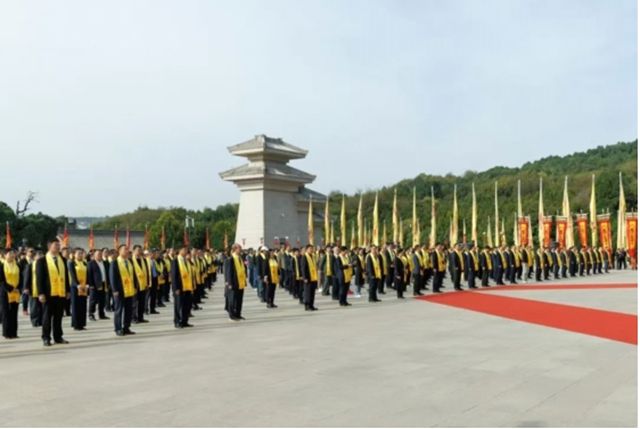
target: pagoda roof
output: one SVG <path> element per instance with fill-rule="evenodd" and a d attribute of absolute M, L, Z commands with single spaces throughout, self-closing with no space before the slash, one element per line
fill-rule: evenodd
<path fill-rule="evenodd" d="M 316 176 L 284 164 L 263 164 L 249 163 L 220 173 L 220 177 L 224 180 L 229 181 L 238 181 L 256 179 L 274 179 L 302 183 L 312 183 Z"/>
<path fill-rule="evenodd" d="M 299 159 L 303 158 L 307 155 L 308 151 L 285 142 L 280 138 L 274 138 L 261 134 L 247 141 L 228 147 L 229 152 L 234 155 L 247 157 L 264 154 L 265 155 L 273 155 L 283 159 Z"/>

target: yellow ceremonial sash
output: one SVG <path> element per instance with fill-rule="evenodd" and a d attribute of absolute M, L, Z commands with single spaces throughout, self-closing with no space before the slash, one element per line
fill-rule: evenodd
<path fill-rule="evenodd" d="M 186 292 L 187 291 L 193 291 L 193 276 L 191 272 L 191 268 L 187 262 L 182 256 L 178 256 L 178 267 L 180 270 L 180 278 L 182 281 L 182 290 Z"/>
<path fill-rule="evenodd" d="M 243 264 L 239 256 L 235 254 L 232 255 L 236 273 L 238 285 L 239 289 L 244 289 L 246 285 L 246 275 Z"/>
<path fill-rule="evenodd" d="M 157 276 L 158 281 L 158 285 L 163 285 L 165 284 L 164 271 L 165 273 L 164 266 L 164 261 L 160 259 L 155 261 L 156 270 L 158 277 Z"/>
<path fill-rule="evenodd" d="M 36 278 L 36 261 L 31 262 L 31 276 L 32 274 L 31 285 L 32 297 L 37 297 L 38 295 L 37 283 Z"/>
<path fill-rule="evenodd" d="M 414 261 L 412 256 L 408 258 L 408 263 L 411 271 L 412 273 L 415 267 Z"/>
<path fill-rule="evenodd" d="M 134 271 L 137 279 L 138 280 L 139 290 L 142 291 L 146 290 L 148 282 L 147 270 L 143 268 L 135 256 L 132 261 L 134 267 Z"/>
<path fill-rule="evenodd" d="M 503 252 L 499 252 L 500 257 L 502 262 L 502 266 L 505 267 L 506 267 L 507 263 L 506 258 L 505 260 L 504 254 Z"/>
<path fill-rule="evenodd" d="M 517 252 L 514 252 L 515 265 L 516 267 L 520 267 L 521 263 L 521 258 L 519 252 L 515 251 Z"/>
<path fill-rule="evenodd" d="M 49 252 L 46 256 L 46 262 L 48 267 L 48 271 L 50 284 L 50 295 L 53 297 L 66 297 L 65 283 L 66 271 L 61 255 L 57 255 L 57 264 L 54 262 L 53 257 Z"/>
<path fill-rule="evenodd" d="M 465 265 L 463 256 L 460 252 L 456 250 L 455 252 L 459 260 L 461 272 L 465 270 Z"/>
<path fill-rule="evenodd" d="M 485 253 L 485 258 L 487 262 L 487 268 L 490 270 L 492 270 L 492 261 L 491 256 L 489 252 L 485 250 L 484 255 Z"/>
<path fill-rule="evenodd" d="M 279 282 L 279 273 L 278 271 L 279 267 L 278 263 L 276 259 L 270 258 L 269 261 L 269 265 L 271 277 L 271 280 L 273 284 L 278 284 Z"/>
<path fill-rule="evenodd" d="M 327 253 L 326 258 L 325 269 L 326 267 L 326 275 L 328 276 L 332 276 L 332 272 L 331 255 L 330 253 Z"/>
<path fill-rule="evenodd" d="M 318 280 L 316 267 L 314 259 L 309 254 L 305 254 L 305 255 L 309 269 L 310 277 L 309 281 L 310 281 L 314 282 Z"/>
<path fill-rule="evenodd" d="M 296 280 L 300 280 L 301 278 L 298 261 L 297 257 L 294 256 L 293 258 L 294 264 L 295 278 Z"/>
<path fill-rule="evenodd" d="M 343 266 L 345 266 L 344 271 L 344 279 L 345 283 L 349 283 L 352 279 L 353 273 L 352 267 L 348 266 L 350 262 L 348 257 L 346 256 L 341 256 L 341 261 L 342 259 Z"/>
<path fill-rule="evenodd" d="M 76 262 L 74 263 L 76 274 L 76 278 L 78 282 L 78 285 L 82 285 L 82 286 L 86 285 L 87 279 L 87 268 L 86 264 L 83 260 L 82 262 Z M 86 289 L 82 288 L 78 288 L 78 296 L 86 296 Z"/>
<path fill-rule="evenodd" d="M 477 255 L 472 251 L 470 253 L 472 257 L 474 269 L 476 271 L 480 270 L 479 269 L 479 263 Z"/>
<path fill-rule="evenodd" d="M 9 303 L 15 303 L 19 302 L 20 294 L 19 287 L 19 268 L 16 262 L 11 262 L 5 261 L 4 266 L 4 274 L 6 283 L 14 288 L 12 291 L 8 292 L 8 299 Z"/>
<path fill-rule="evenodd" d="M 388 267 L 387 258 L 383 256 L 382 258 L 383 264 L 383 274 L 386 276 L 388 273 Z"/>
<path fill-rule="evenodd" d="M 374 270 L 374 278 L 379 279 L 381 279 L 381 272 L 378 258 L 373 256 L 371 253 L 369 256 L 371 258 Z"/>
<path fill-rule="evenodd" d="M 125 298 L 133 297 L 135 295 L 135 291 L 134 280 L 133 275 L 134 275 L 132 266 L 126 261 L 122 258 L 118 256 L 117 261 L 118 267 L 122 283 L 123 291 Z"/>
<path fill-rule="evenodd" d="M 436 251 L 438 267 L 437 267 L 439 272 L 444 272 L 446 269 L 446 263 L 444 255 L 440 252 Z"/>

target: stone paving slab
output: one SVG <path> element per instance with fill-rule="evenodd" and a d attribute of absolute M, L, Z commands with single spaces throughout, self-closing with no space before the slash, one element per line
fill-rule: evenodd
<path fill-rule="evenodd" d="M 43 349 L 37 332 L 21 317 L 20 340 L 0 342 L 0 371 L 4 395 L 0 405 L 4 426 L 395 426 L 415 427 L 440 426 L 594 426 L 635 427 L 637 422 L 637 346 L 410 299 L 401 302 L 388 293 L 380 304 L 368 304 L 365 299 L 350 298 L 354 306 L 342 309 L 325 297 L 318 297 L 319 312 L 306 312 L 282 290 L 277 291 L 278 310 L 267 310 L 249 289 L 245 297 L 245 322 L 230 322 L 224 315 L 220 285 L 216 286 L 203 311 L 197 312 L 192 330 L 174 330 L 168 308 L 143 326 L 134 326 L 137 336 L 115 338 L 110 321 L 89 322 L 88 331 L 77 333 L 64 326 L 71 344 Z M 601 282 L 633 282 L 637 274 L 630 271 L 595 277 Z M 581 304 L 603 300 L 599 290 L 570 291 Z M 610 306 L 629 308 L 628 301 L 634 299 L 627 292 L 610 295 Z"/>

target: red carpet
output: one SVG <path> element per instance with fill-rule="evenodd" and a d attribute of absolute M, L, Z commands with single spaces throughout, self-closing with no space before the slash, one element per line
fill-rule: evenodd
<path fill-rule="evenodd" d="M 637 288 L 637 283 L 612 283 L 610 284 L 546 284 L 542 285 L 532 284 L 518 284 L 513 286 L 507 285 L 494 286 L 487 288 L 479 288 L 475 291 L 509 290 L 560 290 L 583 289 L 614 289 Z"/>
<path fill-rule="evenodd" d="M 421 297 L 417 299 L 439 304 L 460 308 L 524 322 L 550 327 L 637 345 L 637 316 L 629 314 L 546 302 L 481 293 L 465 292 L 456 292 Z"/>

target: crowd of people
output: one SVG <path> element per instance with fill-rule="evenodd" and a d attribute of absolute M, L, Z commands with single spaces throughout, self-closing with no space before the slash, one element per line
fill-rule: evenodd
<path fill-rule="evenodd" d="M 0 317 L 4 339 L 18 338 L 18 316 L 21 305 L 23 314 L 29 317 L 32 326 L 42 330 L 41 338 L 45 346 L 68 343 L 63 334 L 63 317 L 69 317 L 71 328 L 78 331 L 86 330 L 87 320 L 108 319 L 107 312 L 112 314 L 114 329 L 116 336 L 134 335 L 130 325 L 148 323 L 149 315 L 158 314 L 157 308 L 172 306 L 174 328 L 181 329 L 192 327 L 190 320 L 194 311 L 199 311 L 219 277 L 223 277 L 225 309 L 231 321 L 243 321 L 242 310 L 245 287 L 250 286 L 267 309 L 276 309 L 276 289 L 286 290 L 307 311 L 316 311 L 315 298 L 317 293 L 330 297 L 341 306 L 351 306 L 349 299 L 360 299 L 366 288 L 369 302 L 375 303 L 391 289 L 400 300 L 410 287 L 413 296 L 421 296 L 427 291 L 441 294 L 446 276 L 456 291 L 498 285 L 524 283 L 603 274 L 613 268 L 626 269 L 627 255 L 623 248 L 613 253 L 601 247 L 572 247 L 564 250 L 554 243 L 547 247 L 516 246 L 484 247 L 463 243 L 449 247 L 439 242 L 436 246 L 421 245 L 403 248 L 393 243 L 352 249 L 339 245 L 294 247 L 284 243 L 277 249 L 261 248 L 244 250 L 237 243 L 225 251 L 184 247 L 177 249 L 147 250 L 139 246 L 92 250 L 61 248 L 60 242 L 52 241 L 46 251 L 27 249 L 0 251 Z"/>

